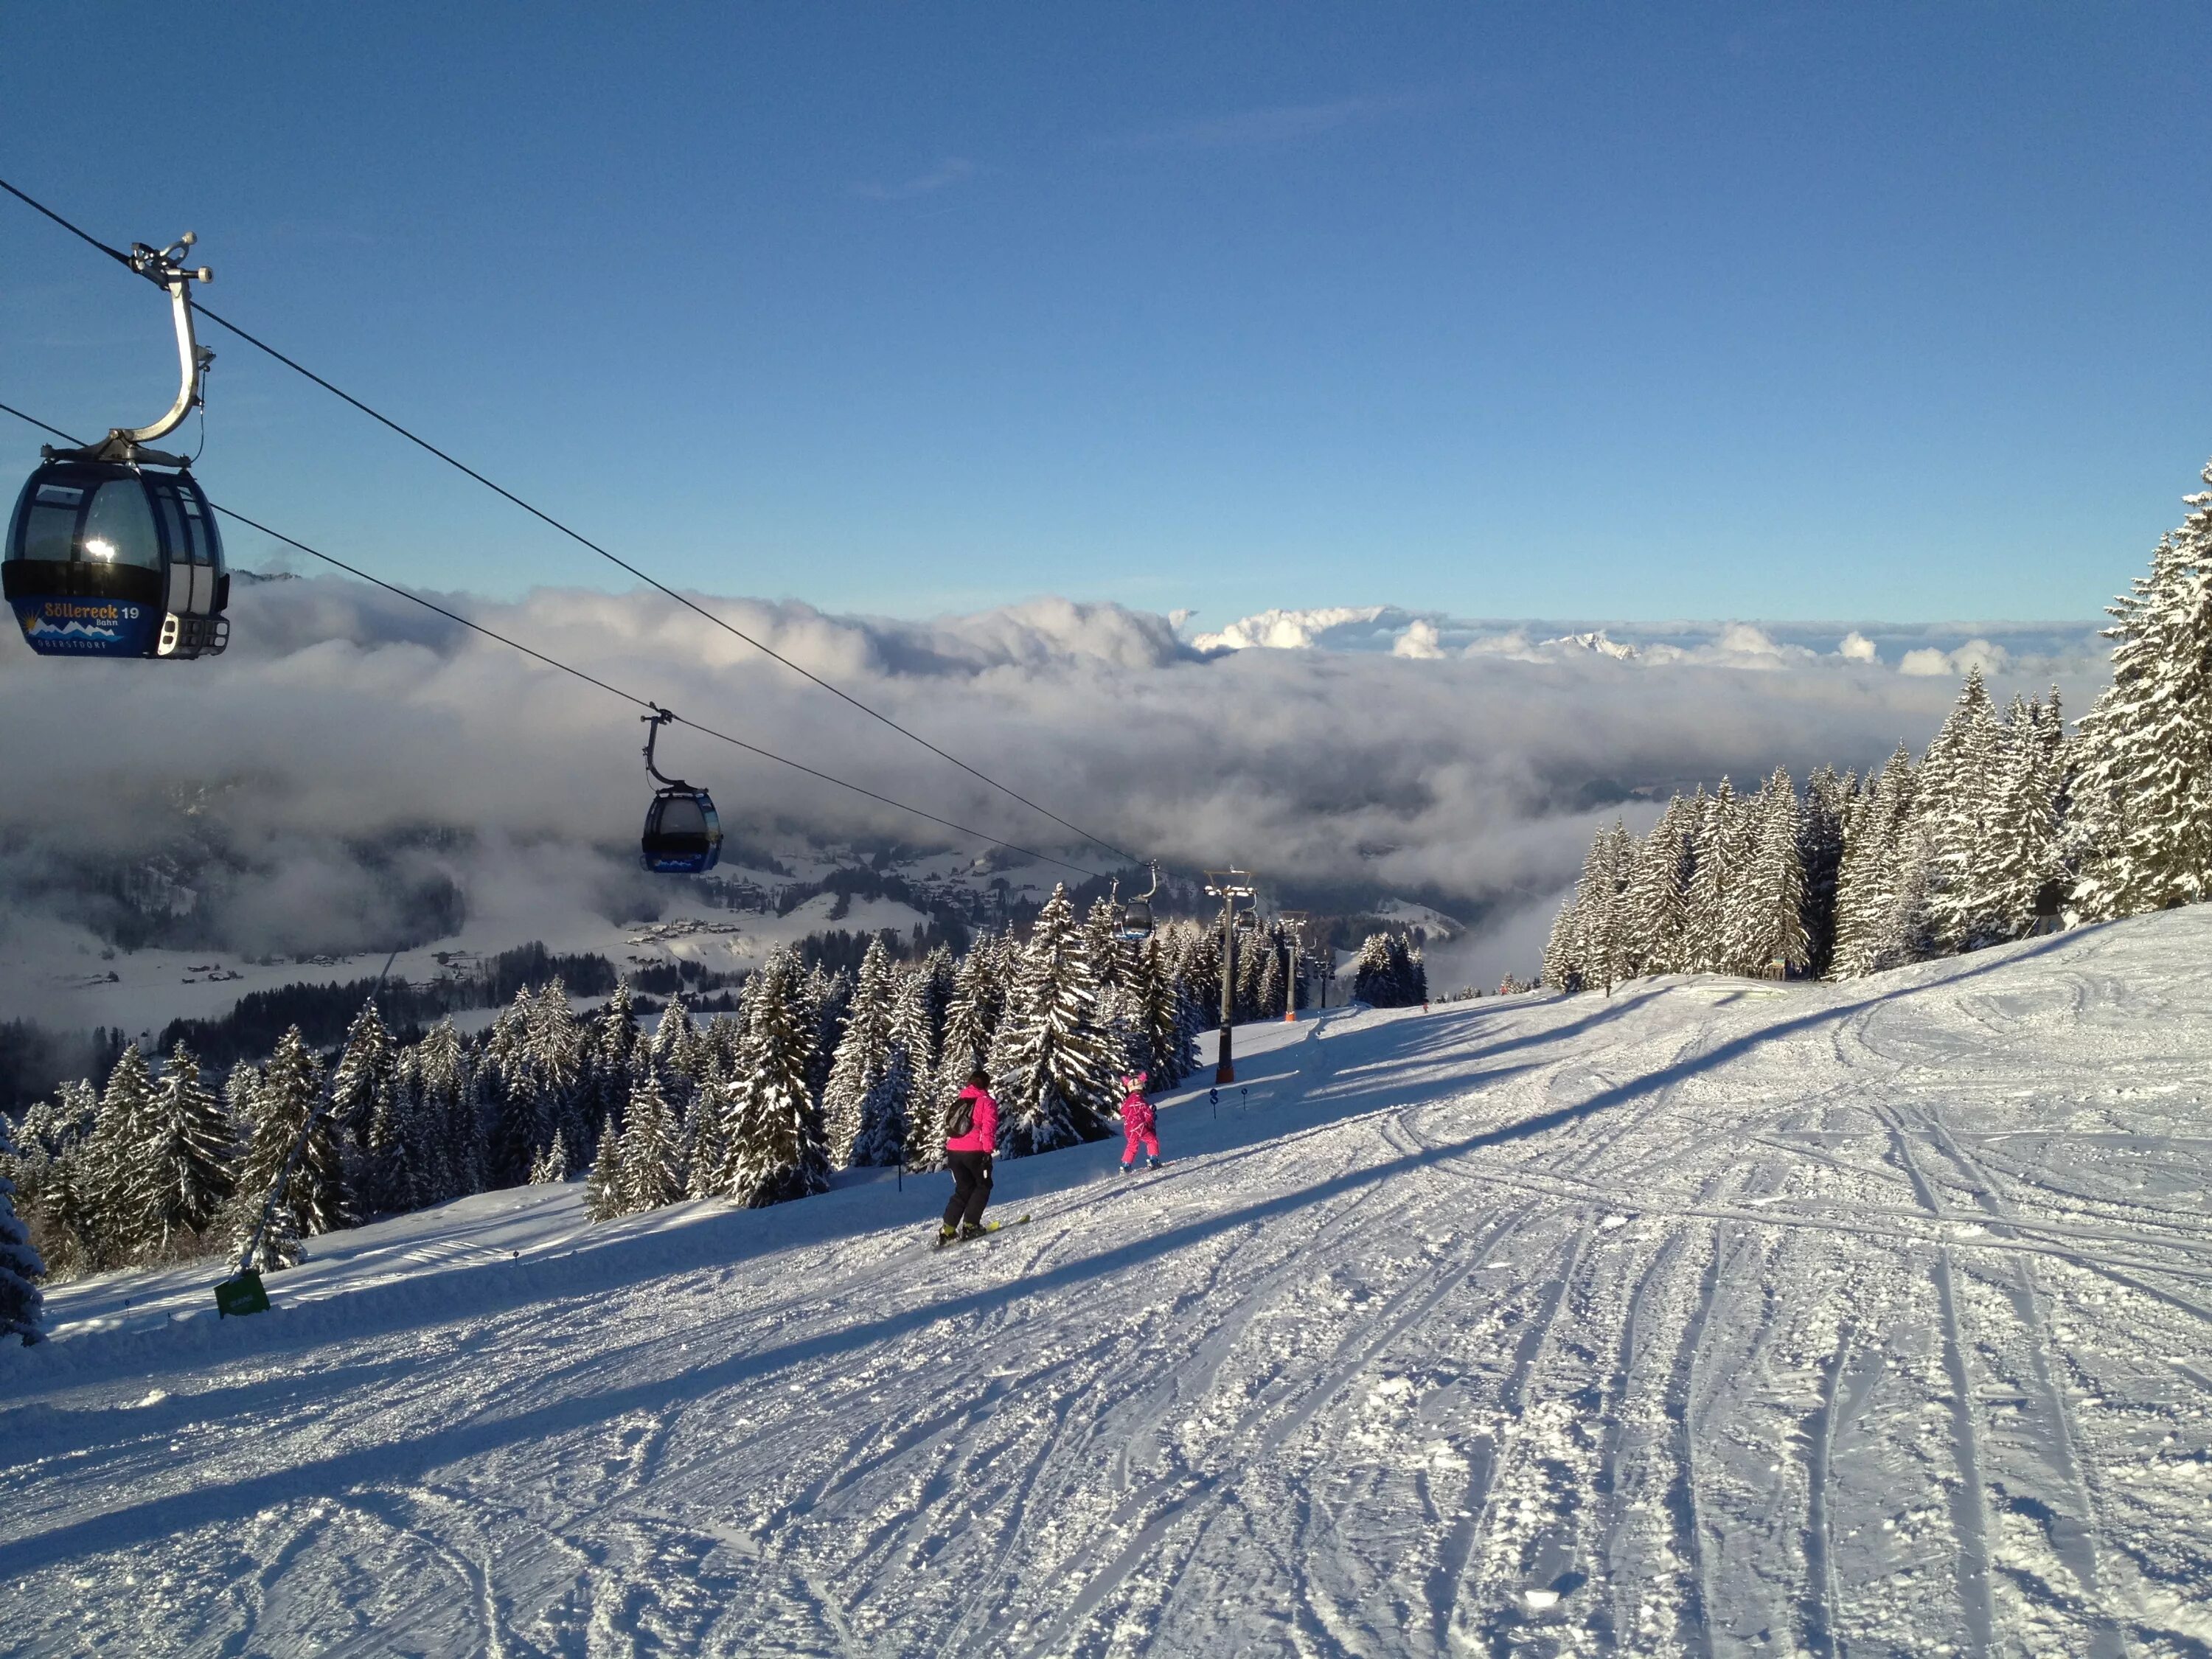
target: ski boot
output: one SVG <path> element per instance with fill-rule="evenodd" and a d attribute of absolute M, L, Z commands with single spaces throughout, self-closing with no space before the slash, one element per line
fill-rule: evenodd
<path fill-rule="evenodd" d="M 1158 1158 L 1148 1158 L 1146 1166 L 1149 1170 L 1158 1170 L 1162 1166 L 1162 1160 Z"/>
<path fill-rule="evenodd" d="M 1130 1174 L 1133 1166 L 1128 1163 L 1122 1163 L 1117 1165 L 1119 1173 L 1123 1176 Z"/>
<path fill-rule="evenodd" d="M 962 1224 L 957 1237 L 963 1242 L 969 1241 L 985 1237 L 989 1229 L 982 1225 L 970 1223 Z"/>
<path fill-rule="evenodd" d="M 936 1248 L 941 1249 L 957 1240 L 959 1236 L 957 1229 L 951 1225 L 947 1224 L 939 1226 L 935 1241 Z"/>

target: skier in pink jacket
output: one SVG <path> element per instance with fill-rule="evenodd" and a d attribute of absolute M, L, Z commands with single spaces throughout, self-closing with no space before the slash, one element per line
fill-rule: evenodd
<path fill-rule="evenodd" d="M 1119 1168 L 1125 1175 L 1133 1169 L 1140 1143 L 1147 1155 L 1147 1168 L 1158 1169 L 1160 1163 L 1155 1109 L 1143 1093 L 1149 1074 L 1139 1072 L 1119 1079 L 1126 1092 L 1119 1110 L 1125 1130 L 1125 1152 Z"/>
<path fill-rule="evenodd" d="M 998 1120 L 998 1106 L 988 1091 L 987 1073 L 979 1069 L 973 1072 L 947 1115 L 946 1162 L 954 1179 L 954 1190 L 944 1212 L 937 1243 L 941 1246 L 958 1239 L 972 1239 L 986 1233 L 981 1219 L 992 1194 L 992 1165 Z"/>

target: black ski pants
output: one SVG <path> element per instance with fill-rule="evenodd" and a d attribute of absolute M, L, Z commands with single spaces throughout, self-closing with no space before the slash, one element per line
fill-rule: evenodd
<path fill-rule="evenodd" d="M 992 1153 L 975 1151 L 948 1151 L 945 1162 L 954 1179 L 954 1190 L 943 1214 L 944 1225 L 978 1225 L 992 1194 Z"/>

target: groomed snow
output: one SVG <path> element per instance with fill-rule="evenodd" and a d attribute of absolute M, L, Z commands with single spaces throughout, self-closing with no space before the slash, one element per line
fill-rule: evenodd
<path fill-rule="evenodd" d="M 2212 1643 L 2212 1227 L 2203 1196 L 2212 1143 L 2212 909 L 2199 907 L 1825 988 L 1695 979 L 1244 1029 L 1237 1036 L 1247 1088 L 1173 1096 L 1161 1119 L 1170 1168 L 1122 1185 L 1105 1146 L 1004 1165 L 998 1213 L 1032 1224 L 940 1256 L 922 1243 L 944 1178 L 860 1180 L 809 1202 L 738 1214 L 702 1204 L 586 1231 L 574 1188 L 494 1194 L 316 1243 L 307 1266 L 272 1279 L 273 1313 L 218 1324 L 203 1273 L 113 1276 L 54 1292 L 55 1341 L 0 1353 L 0 1631 L 22 1652 L 1081 1655 L 1554 1653 L 2202 1655 Z"/>

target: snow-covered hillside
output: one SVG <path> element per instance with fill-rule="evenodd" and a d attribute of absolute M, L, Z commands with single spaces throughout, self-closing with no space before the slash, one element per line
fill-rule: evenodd
<path fill-rule="evenodd" d="M 1123 1184 L 1104 1146 L 1003 1165 L 999 1213 L 1030 1224 L 939 1255 L 922 1243 L 945 1179 L 872 1179 L 763 1212 L 692 1206 L 586 1231 L 572 1189 L 500 1193 L 318 1243 L 263 1317 L 217 1324 L 203 1273 L 116 1276 L 54 1292 L 55 1341 L 0 1355 L 0 1628 L 21 1651 L 601 1654 L 2204 1653 L 2212 1648 L 2212 1225 L 2203 1197 L 2212 1146 L 2212 908 L 2074 933 L 1828 988 L 1663 979 L 1613 995 L 1491 1000 L 1240 1031 L 1244 1088 L 1173 1096 L 1161 1121 L 1171 1166 Z"/>

